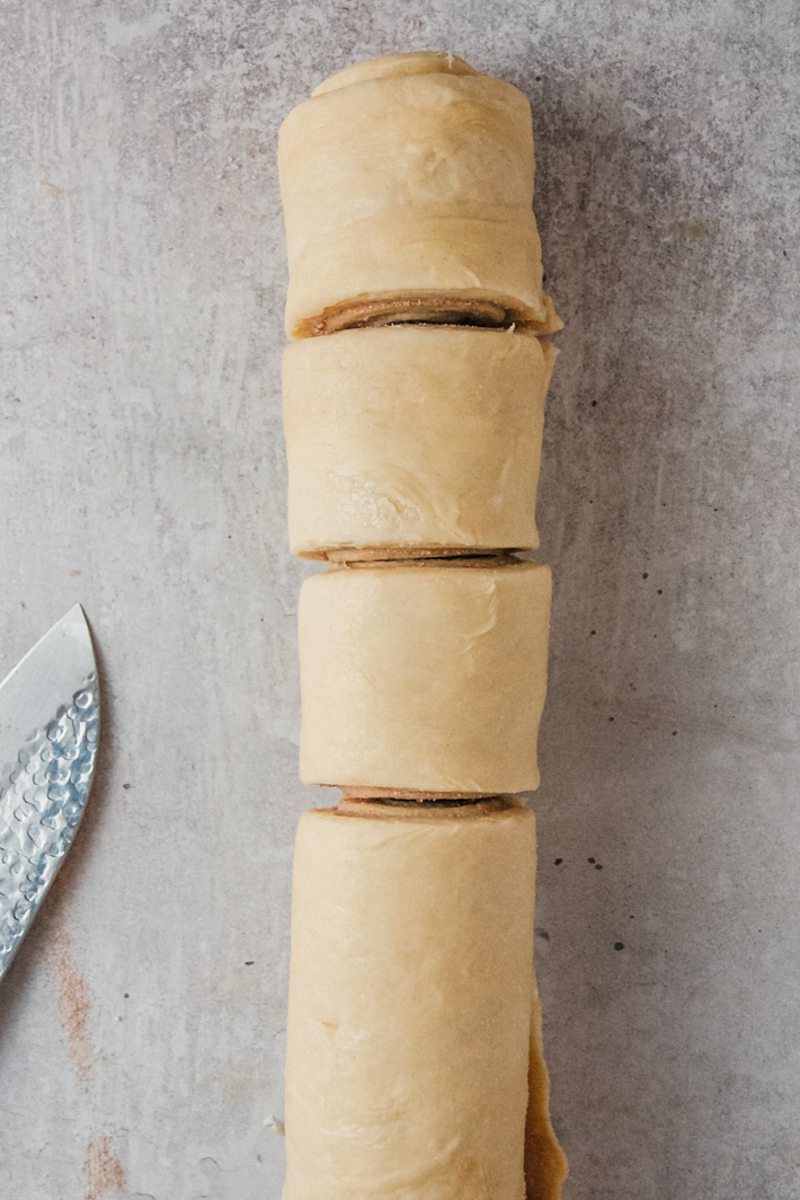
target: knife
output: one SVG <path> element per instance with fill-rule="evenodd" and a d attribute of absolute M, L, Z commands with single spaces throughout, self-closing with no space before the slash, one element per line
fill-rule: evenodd
<path fill-rule="evenodd" d="M 82 608 L 77 604 L 39 640 L 0 685 L 0 975 L 2 979 L 61 865 L 81 821 L 89 795 L 97 755 L 100 714 L 100 699 L 96 664 L 89 630 Z"/>

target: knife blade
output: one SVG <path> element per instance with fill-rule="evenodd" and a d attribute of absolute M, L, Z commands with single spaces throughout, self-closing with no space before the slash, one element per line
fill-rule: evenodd
<path fill-rule="evenodd" d="M 91 637 L 83 610 L 77 604 L 38 641 L 0 685 L 0 975 L 2 979 L 67 853 L 82 818 L 89 795 L 96 760 L 100 725 L 100 695 Z"/>

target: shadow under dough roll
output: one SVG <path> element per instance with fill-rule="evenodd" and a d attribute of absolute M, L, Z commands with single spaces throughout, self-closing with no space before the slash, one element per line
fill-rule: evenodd
<path fill-rule="evenodd" d="M 513 800 L 503 799 L 457 808 L 348 802 L 338 810 L 315 810 L 302 816 L 295 849 L 286 1092 L 287 1200 L 524 1200 L 526 1112 L 534 1113 L 538 1128 L 537 1179 L 530 1182 L 528 1196 L 559 1197 L 564 1163 L 548 1118 L 547 1081 L 537 1037 L 530 1038 L 532 1012 L 535 825 L 533 814 Z M 529 1103 L 529 1077 L 538 1090 Z M 529 1051 L 536 1059 L 529 1075 Z"/>
<path fill-rule="evenodd" d="M 304 581 L 298 610 L 302 717 L 300 772 L 303 782 L 340 786 L 346 794 L 373 796 L 474 796 L 534 790 L 540 782 L 535 747 L 546 688 L 551 579 L 549 567 L 498 559 L 374 563 L 332 568 Z"/>
<path fill-rule="evenodd" d="M 435 553 L 532 549 L 538 545 L 535 511 L 545 397 L 556 352 L 550 344 L 528 335 L 497 330 L 409 325 L 401 328 L 357 329 L 288 344 L 283 359 L 284 422 L 289 470 L 289 527 L 292 552 L 309 557 L 384 557 L 426 551 Z"/>
<path fill-rule="evenodd" d="M 479 74 L 461 60 L 435 53 L 374 59 L 337 74 L 288 115 L 280 131 L 278 159 L 289 263 L 286 323 L 289 336 L 308 336 L 358 324 L 404 320 L 443 320 L 495 325 L 518 322 L 545 334 L 561 327 L 542 285 L 541 245 L 533 213 L 534 155 L 530 105 L 524 94 L 510 84 Z"/>

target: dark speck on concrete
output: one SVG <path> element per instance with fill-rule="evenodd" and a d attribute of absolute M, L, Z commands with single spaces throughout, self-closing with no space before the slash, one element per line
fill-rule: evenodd
<path fill-rule="evenodd" d="M 596 862 L 596 858 L 594 857 L 589 857 L 587 861 L 591 864 L 594 865 Z"/>
<path fill-rule="evenodd" d="M 642 574 L 642 579 L 645 580 L 647 580 L 649 576 L 647 571 Z"/>
<path fill-rule="evenodd" d="M 618 941 L 614 943 L 614 949 L 617 951 L 621 951 L 625 948 L 623 942 Z"/>
<path fill-rule="evenodd" d="M 674 737 L 677 736 L 677 730 L 673 730 L 672 732 L 672 736 Z"/>
<path fill-rule="evenodd" d="M 254 960 L 245 960 L 244 963 L 245 966 L 249 966 L 254 965 Z"/>
<path fill-rule="evenodd" d="M 660 588 L 656 590 L 658 595 L 663 595 L 663 589 Z"/>
<path fill-rule="evenodd" d="M 590 631 L 590 636 L 594 636 L 596 635 L 596 631 L 597 630 L 593 629 L 591 630 Z"/>
<path fill-rule="evenodd" d="M 558 866 L 562 864 L 563 862 L 563 857 L 559 857 L 554 860 L 554 865 Z"/>
<path fill-rule="evenodd" d="M 128 992 L 124 992 L 126 993 L 123 993 L 123 998 L 128 999 L 130 995 Z"/>
<path fill-rule="evenodd" d="M 132 785 L 129 783 L 123 783 L 122 788 L 123 786 L 123 790 L 130 790 Z"/>
<path fill-rule="evenodd" d="M 615 719 L 614 716 L 609 716 L 608 719 L 609 722 L 614 722 Z"/>
<path fill-rule="evenodd" d="M 603 869 L 603 865 L 598 863 L 599 864 L 595 864 L 595 870 L 599 870 L 598 871 Z"/>

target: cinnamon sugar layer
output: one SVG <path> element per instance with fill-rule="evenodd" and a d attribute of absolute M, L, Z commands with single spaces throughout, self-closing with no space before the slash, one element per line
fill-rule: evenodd
<path fill-rule="evenodd" d="M 317 316 L 305 320 L 300 328 L 301 336 L 319 336 L 347 329 L 410 323 L 501 328 L 515 325 L 514 309 L 504 301 L 472 298 L 446 293 L 426 294 L 389 296 L 365 300 L 349 300 L 325 309 Z"/>

